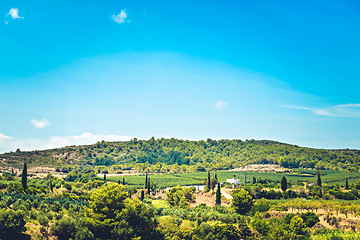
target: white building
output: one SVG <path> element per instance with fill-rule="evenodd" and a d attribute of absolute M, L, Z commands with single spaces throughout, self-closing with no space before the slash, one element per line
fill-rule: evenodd
<path fill-rule="evenodd" d="M 234 177 L 235 178 L 229 179 L 227 179 L 226 182 L 234 185 L 240 185 L 240 179 L 238 179 Z"/>

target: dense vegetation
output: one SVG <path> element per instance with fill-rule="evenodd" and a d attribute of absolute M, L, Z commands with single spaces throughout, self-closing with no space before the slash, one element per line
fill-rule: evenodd
<path fill-rule="evenodd" d="M 360 235 L 356 231 L 360 226 L 360 208 L 359 202 L 360 178 L 359 168 L 360 150 L 324 150 L 304 148 L 272 141 L 237 140 L 201 141 L 189 141 L 173 139 L 152 139 L 145 141 L 134 139 L 127 142 L 100 142 L 94 145 L 28 152 L 17 151 L 0 155 L 2 166 L 22 168 L 22 171 L 3 172 L 0 177 L 0 239 L 138 239 L 190 240 L 207 239 L 285 239 L 360 239 Z M 222 171 L 251 163 L 267 163 L 278 164 L 289 169 L 285 172 L 247 172 L 245 185 L 245 172 L 229 171 Z M 66 177 L 62 180 L 50 174 L 42 178 L 26 173 L 28 169 L 35 166 L 55 166 L 58 172 L 66 173 Z M 241 179 L 241 186 L 232 192 L 232 201 L 219 196 L 226 185 L 220 187 L 220 183 L 235 175 Z M 128 171 L 144 173 L 136 176 L 107 176 L 108 173 L 120 173 Z M 200 191 L 194 187 L 184 188 L 177 185 L 193 185 L 200 184 L 205 185 L 205 191 Z M 196 202 L 197 195 L 212 201 L 214 205 Z M 319 220 L 330 227 L 319 225 Z M 347 221 L 349 215 L 355 220 Z M 166 187 L 173 187 L 165 192 Z M 151 173 L 164 173 L 158 175 Z"/>
<path fill-rule="evenodd" d="M 305 168 L 328 169 L 354 171 L 359 170 L 360 162 L 360 150 L 329 150 L 305 148 L 273 141 L 263 140 L 259 141 L 251 140 L 220 140 L 194 141 L 174 139 L 156 139 L 152 138 L 148 140 L 139 140 L 135 139 L 125 142 L 99 142 L 95 144 L 86 146 L 74 146 L 56 149 L 41 151 L 22 152 L 21 150 L 0 155 L 3 165 L 20 168 L 25 160 L 31 166 L 58 166 L 62 171 L 61 167 L 70 165 L 95 166 L 115 166 L 115 170 L 122 171 L 133 168 L 141 172 L 147 171 L 152 172 L 192 172 L 205 171 L 211 169 L 229 169 L 253 163 L 271 163 L 290 168 Z"/>
<path fill-rule="evenodd" d="M 360 180 L 351 182 L 339 181 L 330 186 L 326 180 L 316 184 L 307 184 L 302 180 L 292 181 L 287 179 L 291 174 L 283 174 L 282 181 L 254 177 L 247 183 L 232 192 L 232 205 L 223 196 L 216 205 L 210 206 L 204 203 L 194 205 L 197 194 L 206 195 L 215 202 L 215 193 L 219 189 L 199 191 L 194 187 L 186 188 L 176 186 L 165 192 L 157 187 L 157 182 L 163 175 L 135 176 L 143 182 L 140 186 L 132 185 L 125 179 L 113 181 L 97 177 L 92 168 L 75 169 L 69 173 L 65 180 L 54 177 L 50 174 L 43 178 L 26 179 L 26 164 L 21 176 L 11 173 L 4 173 L 0 179 L 0 239 L 47 239 L 51 238 L 60 239 L 149 239 L 169 240 L 182 239 L 187 240 L 210 239 L 285 239 L 359 239 L 360 235 L 356 231 L 360 226 L 356 219 L 360 217 L 360 207 L 358 203 L 360 186 Z M 216 176 L 212 173 L 200 173 L 209 181 L 217 183 L 230 172 L 217 172 Z M 313 173 L 315 179 L 326 177 L 322 172 Z M 333 229 L 319 225 L 320 218 Z M 287 185 L 286 190 L 282 184 L 286 181 Z M 193 175 L 196 173 L 186 173 L 182 175 Z M 350 215 L 352 220 L 346 220 Z"/>

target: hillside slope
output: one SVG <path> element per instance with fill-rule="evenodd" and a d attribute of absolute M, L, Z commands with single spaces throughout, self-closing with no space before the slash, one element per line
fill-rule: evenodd
<path fill-rule="evenodd" d="M 174 139 L 156 139 L 152 138 L 148 140 L 139 140 L 135 139 L 125 142 L 107 142 L 103 141 L 92 145 L 80 146 L 73 146 L 48 150 L 24 152 L 20 151 L 2 154 L 0 156 L 0 166 L 21 167 L 25 160 L 30 166 L 46 166 L 61 167 L 70 165 L 91 166 L 106 166 L 117 165 L 118 169 L 127 169 L 134 168 L 139 171 L 143 171 L 149 167 L 154 172 L 204 171 L 208 169 L 229 169 L 253 163 L 272 163 L 291 168 L 301 167 L 305 168 L 332 169 L 355 171 L 360 170 L 360 150 L 330 150 L 306 148 L 268 140 L 220 140 L 194 141 Z"/>

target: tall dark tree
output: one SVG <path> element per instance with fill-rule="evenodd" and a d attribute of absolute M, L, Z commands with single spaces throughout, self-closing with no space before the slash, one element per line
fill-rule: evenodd
<path fill-rule="evenodd" d="M 147 188 L 148 184 L 148 177 L 146 172 L 145 184 L 145 188 Z"/>
<path fill-rule="evenodd" d="M 27 165 L 28 164 L 24 163 L 22 175 L 22 183 L 24 191 L 26 192 L 27 188 Z"/>
<path fill-rule="evenodd" d="M 211 182 L 210 186 L 212 191 L 214 191 L 215 188 L 217 184 L 217 182 L 215 178 L 214 177 L 211 181 Z"/>
<path fill-rule="evenodd" d="M 52 183 L 52 181 L 49 182 L 50 191 L 53 192 L 53 187 L 54 187 Z"/>
<path fill-rule="evenodd" d="M 106 174 L 104 174 L 104 181 L 106 182 L 107 181 Z"/>
<path fill-rule="evenodd" d="M 219 182 L 217 186 L 216 197 L 216 205 L 221 205 L 221 191 L 220 184 Z"/>
<path fill-rule="evenodd" d="M 216 172 L 214 178 L 216 181 L 217 184 L 218 182 L 218 180 Z"/>
<path fill-rule="evenodd" d="M 316 172 L 317 176 L 317 186 L 321 186 L 320 187 L 322 186 L 321 175 L 321 171 L 319 170 Z"/>
<path fill-rule="evenodd" d="M 244 177 L 244 184 L 246 187 L 247 181 L 247 172 L 245 170 Z"/>
<path fill-rule="evenodd" d="M 348 190 L 349 189 L 348 178 L 346 178 L 345 189 Z"/>
<path fill-rule="evenodd" d="M 149 194 L 149 196 L 151 191 L 150 186 L 150 177 L 148 178 L 147 189 L 147 194 Z"/>
<path fill-rule="evenodd" d="M 140 200 L 143 201 L 144 199 L 144 189 L 143 191 L 142 189 L 141 194 Z"/>
<path fill-rule="evenodd" d="M 255 177 L 253 177 L 253 184 L 257 184 L 255 183 L 257 182 Z"/>
<path fill-rule="evenodd" d="M 123 177 L 123 179 L 122 184 L 125 185 L 125 177 Z"/>
<path fill-rule="evenodd" d="M 207 190 L 210 190 L 211 186 L 211 180 L 210 175 L 210 171 L 208 171 L 207 184 Z"/>
<path fill-rule="evenodd" d="M 288 185 L 287 180 L 285 176 L 283 176 L 281 180 L 281 188 L 284 193 L 287 189 Z"/>

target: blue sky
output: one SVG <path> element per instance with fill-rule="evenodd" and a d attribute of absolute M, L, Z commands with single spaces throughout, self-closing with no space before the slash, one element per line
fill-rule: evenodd
<path fill-rule="evenodd" d="M 187 139 L 269 139 L 303 146 L 319 148 L 360 148 L 360 101 L 359 96 L 360 58 L 360 4 L 356 1 L 229 1 L 225 2 L 215 1 L 87 1 L 1 0 L 0 8 L 0 152 L 13 151 L 19 148 L 23 150 L 43 149 L 76 144 L 88 144 L 101 140 L 127 140 L 133 137 L 145 139 L 152 137 L 173 137 Z"/>

